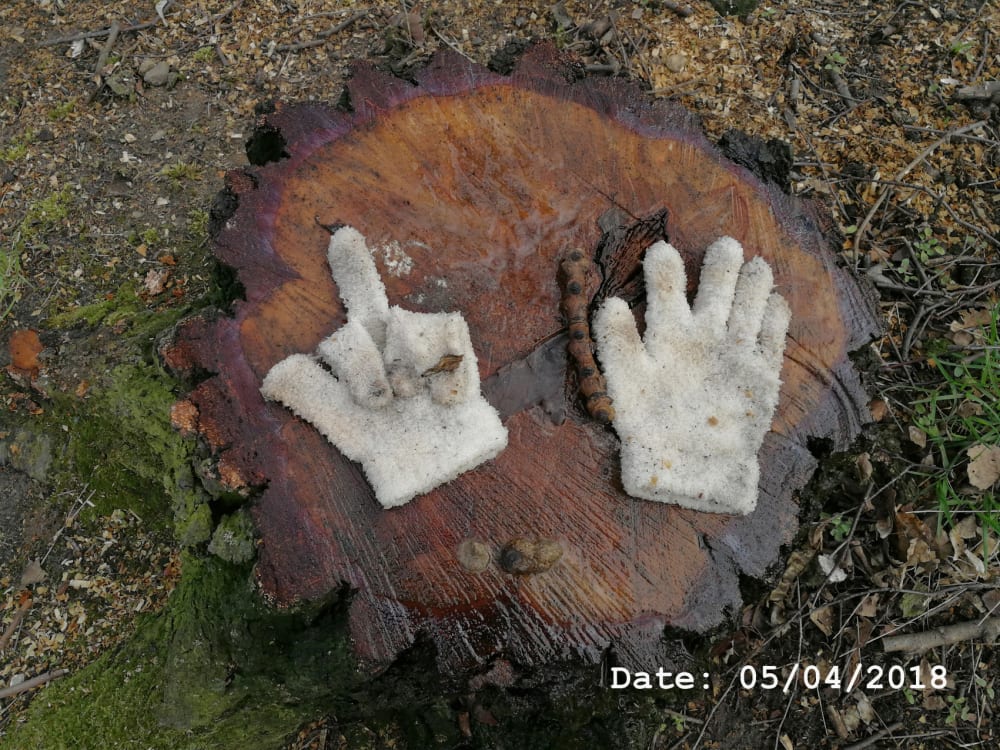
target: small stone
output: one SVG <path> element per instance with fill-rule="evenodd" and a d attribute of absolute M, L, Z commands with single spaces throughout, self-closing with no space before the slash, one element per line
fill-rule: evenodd
<path fill-rule="evenodd" d="M 103 80 L 106 85 L 115 96 L 126 98 L 130 96 L 134 90 L 134 85 L 131 78 L 121 74 L 115 73 Z"/>
<path fill-rule="evenodd" d="M 148 70 L 143 75 L 143 79 L 149 86 L 163 86 L 168 82 L 170 75 L 170 71 L 169 64 L 165 61 L 161 61 Z"/>
<path fill-rule="evenodd" d="M 667 55 L 664 59 L 664 63 L 668 69 L 674 73 L 681 73 L 686 67 L 688 60 L 687 55 L 678 53 Z"/>

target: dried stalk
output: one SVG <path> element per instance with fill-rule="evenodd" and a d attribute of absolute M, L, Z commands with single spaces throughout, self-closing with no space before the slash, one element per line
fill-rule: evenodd
<path fill-rule="evenodd" d="M 8 698 L 33 689 L 65 675 L 69 672 L 65 669 L 59 669 L 47 672 L 11 687 L 0 689 L 0 699 Z"/>
<path fill-rule="evenodd" d="M 974 640 L 982 640 L 987 643 L 994 643 L 1000 635 L 1000 617 L 991 617 L 983 619 L 965 622 L 937 628 L 919 633 L 884 637 L 883 642 L 884 652 L 904 651 L 914 653 L 921 653 L 936 647 Z"/>
<path fill-rule="evenodd" d="M 32 598 L 28 596 L 16 611 L 9 626 L 0 638 L 0 653 L 5 649 L 19 626 L 30 609 L 33 602 Z"/>

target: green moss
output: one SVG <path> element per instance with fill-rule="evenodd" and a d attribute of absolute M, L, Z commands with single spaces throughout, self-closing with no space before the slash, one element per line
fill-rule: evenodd
<path fill-rule="evenodd" d="M 0 323 L 5 319 L 19 298 L 21 289 L 26 280 L 21 269 L 20 259 L 16 253 L 0 248 Z"/>
<path fill-rule="evenodd" d="M 302 614 L 275 613 L 266 609 L 253 592 L 246 570 L 217 561 L 185 556 L 181 583 L 171 596 L 164 611 L 142 621 L 134 638 L 118 653 L 106 655 L 85 670 L 47 688 L 30 709 L 28 720 L 5 740 L 5 750 L 46 748 L 52 750 L 113 750 L 138 747 L 168 750 L 219 748 L 273 750 L 304 721 L 321 713 L 339 698 L 346 701 L 355 673 L 339 613 L 314 613 L 314 620 Z"/>
<path fill-rule="evenodd" d="M 215 530 L 211 542 L 208 547 L 209 551 L 226 561 L 238 564 L 248 562 L 253 559 L 256 549 L 253 523 L 248 513 L 244 510 L 240 510 L 223 518 Z"/>
<path fill-rule="evenodd" d="M 209 236 L 208 228 L 209 224 L 209 214 L 206 210 L 196 209 L 189 213 L 187 228 L 188 237 L 193 247 L 198 248 L 202 247 L 207 243 Z"/>
<path fill-rule="evenodd" d="M 25 158 L 28 154 L 28 147 L 35 139 L 35 133 L 32 131 L 28 131 L 11 139 L 8 145 L 0 149 L 0 161 L 11 163 L 19 161 Z"/>
<path fill-rule="evenodd" d="M 137 321 L 137 315 L 140 323 L 143 317 L 144 305 L 138 296 L 133 282 L 127 282 L 119 288 L 118 292 L 96 302 L 85 305 L 80 305 L 52 315 L 46 319 L 47 326 L 56 329 L 66 329 L 82 323 L 92 326 L 102 323 L 113 325 L 123 320 Z"/>
<path fill-rule="evenodd" d="M 143 231 L 141 238 L 144 243 L 148 245 L 155 245 L 163 241 L 158 231 L 154 228 L 150 227 Z"/>
<path fill-rule="evenodd" d="M 47 113 L 48 118 L 53 121 L 59 121 L 63 120 L 75 110 L 75 100 L 70 100 L 55 107 Z"/>
<path fill-rule="evenodd" d="M 46 234 L 54 230 L 68 217 L 73 200 L 72 191 L 69 186 L 65 186 L 59 190 L 51 193 L 28 207 L 25 217 L 20 224 L 14 242 L 14 248 L 18 254 L 26 248 L 38 243 Z"/>
<path fill-rule="evenodd" d="M 212 61 L 215 57 L 215 49 L 211 46 L 203 46 L 194 52 L 192 59 L 197 62 L 204 63 Z"/>
<path fill-rule="evenodd" d="M 195 164 L 182 162 L 180 162 L 163 167 L 159 172 L 159 176 L 166 178 L 175 189 L 180 189 L 186 183 L 190 181 L 199 181 L 202 177 L 202 168 Z"/>
<path fill-rule="evenodd" d="M 190 520 L 208 500 L 195 480 L 191 466 L 194 443 L 182 438 L 170 423 L 170 408 L 177 397 L 163 373 L 150 364 L 117 365 L 111 372 L 106 385 L 96 385 L 87 400 L 77 405 L 77 413 L 69 419 L 67 456 L 74 475 L 85 478 L 95 494 L 92 499 L 98 513 L 109 513 L 118 508 L 130 508 L 147 520 L 165 521 L 173 515 L 177 528 L 186 532 L 186 542 L 193 544 L 208 540 L 210 528 L 203 528 L 201 535 L 191 536 Z"/>

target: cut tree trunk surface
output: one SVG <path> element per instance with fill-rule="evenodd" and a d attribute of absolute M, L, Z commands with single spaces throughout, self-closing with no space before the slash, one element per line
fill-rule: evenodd
<path fill-rule="evenodd" d="M 847 355 L 871 338 L 877 327 L 872 300 L 835 262 L 814 206 L 792 198 L 721 156 L 683 109 L 650 99 L 635 86 L 617 79 L 584 79 L 549 46 L 529 49 L 509 77 L 495 74 L 451 53 L 440 54 L 410 83 L 361 65 L 347 84 L 350 110 L 318 104 L 279 106 L 260 130 L 282 159 L 227 176 L 238 206 L 216 238 L 216 255 L 237 270 L 247 296 L 232 316 L 201 316 L 183 324 L 163 355 L 176 372 L 213 374 L 174 408 L 174 424 L 203 436 L 216 454 L 219 479 L 233 489 L 263 488 L 252 507 L 261 537 L 257 573 L 263 593 L 280 606 L 320 599 L 345 585 L 351 587 L 350 626 L 359 656 L 376 666 L 388 663 L 422 633 L 432 639 L 442 668 L 455 673 L 500 655 L 528 666 L 574 656 L 595 660 L 610 646 L 621 663 L 646 668 L 663 662 L 658 649 L 665 625 L 704 631 L 740 604 L 739 575 L 761 576 L 797 530 L 796 493 L 816 467 L 806 439 L 820 436 L 844 447 L 867 418 L 866 398 Z M 707 514 L 628 497 L 621 489 L 616 435 L 587 414 L 579 400 L 560 310 L 559 263 L 573 248 L 582 248 L 606 270 L 601 292 L 639 298 L 643 291 L 638 267 L 647 240 L 665 234 L 680 251 L 695 283 L 705 247 L 726 233 L 769 262 L 792 313 L 778 412 L 760 454 L 762 476 L 758 509 L 747 517 Z M 368 239 L 392 303 L 417 312 L 461 311 L 469 324 L 486 396 L 499 408 L 509 433 L 509 446 L 495 459 L 398 509 L 382 510 L 360 470 L 309 425 L 258 393 L 262 378 L 275 363 L 292 353 L 308 353 L 346 320 L 326 259 L 327 224 L 351 224 Z"/>

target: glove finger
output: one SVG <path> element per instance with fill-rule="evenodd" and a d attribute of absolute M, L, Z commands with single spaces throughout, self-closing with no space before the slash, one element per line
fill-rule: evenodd
<path fill-rule="evenodd" d="M 766 307 L 773 284 L 773 274 L 769 265 L 760 257 L 756 257 L 742 266 L 737 280 L 734 300 L 727 324 L 730 336 L 734 344 L 746 344 L 752 347 L 756 344 Z"/>
<path fill-rule="evenodd" d="M 328 259 L 333 277 L 350 318 L 360 320 L 380 349 L 384 344 L 384 323 L 388 310 L 388 303 L 384 287 L 363 236 L 353 227 L 346 226 L 337 230 L 331 237 L 328 249 Z"/>
<path fill-rule="evenodd" d="M 396 396 L 405 398 L 414 397 L 422 385 L 419 368 L 427 355 L 415 350 L 425 346 L 426 342 L 419 334 L 417 322 L 419 314 L 392 305 L 387 316 L 386 341 L 383 353 L 383 360 L 392 390 Z"/>
<path fill-rule="evenodd" d="M 693 317 L 706 332 L 721 334 L 725 327 L 732 308 L 739 271 L 743 264 L 743 251 L 741 245 L 732 237 L 722 237 L 710 245 L 706 252 L 699 282 L 699 288 L 693 306 Z"/>
<path fill-rule="evenodd" d="M 459 313 L 449 313 L 444 322 L 439 354 L 437 362 L 423 373 L 427 380 L 432 400 L 436 403 L 446 405 L 453 405 L 467 400 L 479 390 L 478 368 L 467 323 Z"/>
<path fill-rule="evenodd" d="M 392 400 L 392 391 L 385 372 L 381 353 L 363 325 L 354 318 L 318 345 L 318 353 L 330 366 L 337 378 L 345 383 L 356 403 L 367 408 L 383 408 Z"/>
<path fill-rule="evenodd" d="M 266 399 L 279 402 L 316 428 L 349 458 L 357 461 L 360 454 L 360 436 L 354 427 L 362 418 L 346 387 L 310 357 L 303 354 L 297 354 L 288 357 L 273 366 L 264 379 L 260 391 Z"/>
<path fill-rule="evenodd" d="M 785 299 L 775 291 L 769 297 L 763 314 L 759 339 L 761 351 L 768 366 L 777 372 L 781 368 L 786 341 L 786 337 L 791 317 L 791 310 Z"/>
<path fill-rule="evenodd" d="M 682 258 L 676 249 L 668 243 L 661 241 L 651 246 L 647 251 L 643 264 L 647 301 L 646 319 L 647 329 L 647 344 L 658 336 L 690 321 L 691 311 L 686 298 L 686 275 Z"/>
<path fill-rule="evenodd" d="M 598 357 L 601 362 L 605 377 L 611 389 L 621 388 L 638 372 L 637 368 L 646 360 L 647 355 L 646 350 L 639 336 L 635 320 L 626 302 L 619 298 L 608 298 L 600 307 L 594 317 L 593 327 Z"/>

